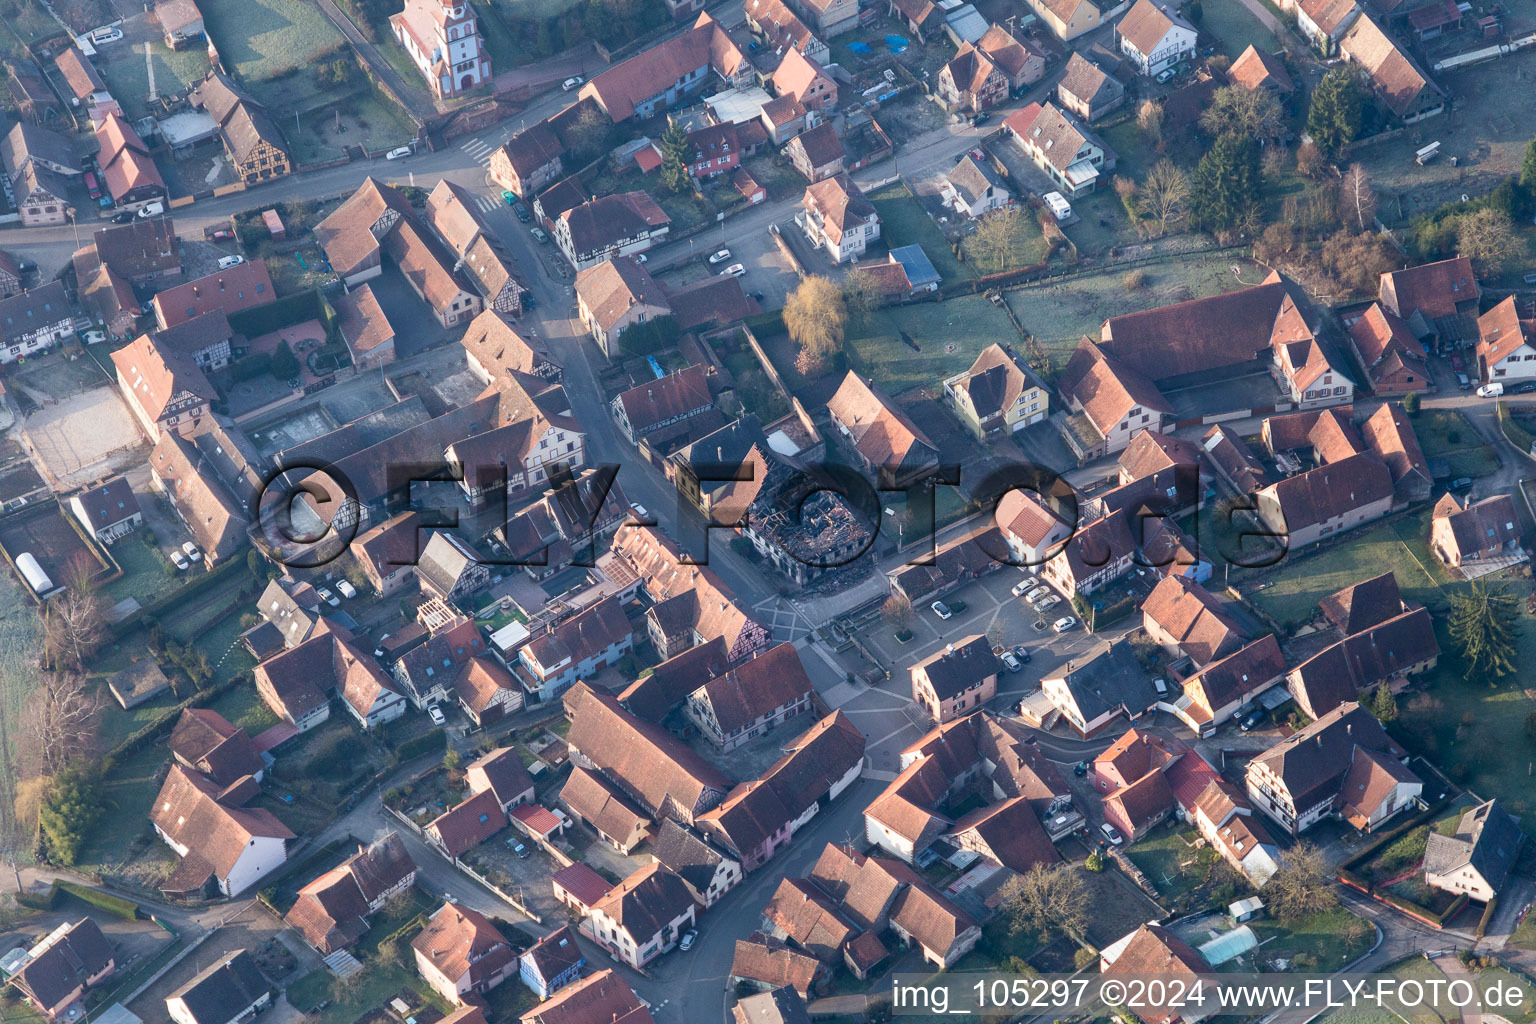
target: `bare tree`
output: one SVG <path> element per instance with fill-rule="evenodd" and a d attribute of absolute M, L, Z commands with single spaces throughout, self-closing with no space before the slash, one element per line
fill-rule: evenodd
<path fill-rule="evenodd" d="M 1164 111 L 1161 104 L 1151 99 L 1142 101 L 1137 113 L 1137 123 L 1139 128 L 1153 139 L 1160 142 L 1162 129 Z"/>
<path fill-rule="evenodd" d="M 848 313 L 841 287 L 823 275 L 813 275 L 804 279 L 788 297 L 783 310 L 783 318 L 790 337 L 799 347 L 796 359 L 797 370 L 806 375 L 817 373 L 825 369 L 833 356 L 841 349 L 845 333 Z"/>
<path fill-rule="evenodd" d="M 867 270 L 855 268 L 844 278 L 842 290 L 844 304 L 850 319 L 861 324 L 867 323 L 874 313 L 884 305 L 885 295 L 875 275 Z"/>
<path fill-rule="evenodd" d="M 1330 883 L 1330 873 L 1327 861 L 1320 849 L 1308 842 L 1301 842 L 1282 855 L 1278 869 L 1272 876 L 1266 890 L 1266 900 L 1272 913 L 1281 920 L 1293 920 L 1334 909 L 1338 901 Z"/>
<path fill-rule="evenodd" d="M 45 652 L 54 664 L 63 663 L 78 670 L 100 642 L 104 629 L 104 614 L 101 600 L 97 594 L 89 563 L 77 557 L 69 564 L 64 593 L 50 600 L 43 610 Z"/>
<path fill-rule="evenodd" d="M 1144 209 L 1158 220 L 1160 231 L 1166 233 L 1169 223 L 1177 221 L 1187 212 L 1190 193 L 1190 182 L 1186 173 L 1169 159 L 1164 158 L 1158 161 L 1148 174 L 1140 190 Z"/>
<path fill-rule="evenodd" d="M 1004 885 L 1000 893 L 1001 906 L 1013 931 L 1044 931 L 1057 930 L 1072 936 L 1082 935 L 1088 922 L 1092 897 L 1083 879 L 1072 865 L 1060 864 L 1048 869 L 1038 862 L 1025 874 L 1012 879 Z"/>
<path fill-rule="evenodd" d="M 572 126 L 566 130 L 566 140 L 573 152 L 586 159 L 592 159 L 601 151 L 613 122 L 594 104 L 587 104 Z"/>
<path fill-rule="evenodd" d="M 1515 233 L 1514 226 L 1509 216 L 1500 210 L 1485 208 L 1457 219 L 1457 238 L 1458 254 L 1472 260 L 1484 274 L 1496 274 L 1523 249 Z"/>
<path fill-rule="evenodd" d="M 1377 203 L 1377 199 L 1368 173 L 1361 163 L 1351 164 L 1340 183 L 1341 204 L 1355 215 L 1359 231 L 1364 232 L 1367 228 L 1367 224 L 1374 221 Z"/>
<path fill-rule="evenodd" d="M 1267 89 L 1248 89 L 1236 86 L 1228 86 L 1216 91 L 1200 119 L 1201 127 L 1213 137 L 1230 132 L 1262 141 L 1280 137 L 1285 132 L 1285 115 L 1276 97 Z"/>
<path fill-rule="evenodd" d="M 892 593 L 881 606 L 881 614 L 888 624 L 897 629 L 906 629 L 911 621 L 913 613 L 911 601 L 902 593 Z"/>
<path fill-rule="evenodd" d="M 23 759 L 32 762 L 29 774 L 56 775 L 78 758 L 91 756 L 95 749 L 98 725 L 98 703 L 84 676 L 71 673 L 43 672 L 23 709 Z"/>
<path fill-rule="evenodd" d="M 1020 222 L 1024 212 L 1017 206 L 1009 206 L 986 215 L 980 220 L 968 247 L 974 250 L 982 262 L 993 267 L 992 272 L 1002 272 L 1012 268 L 1018 258 Z"/>

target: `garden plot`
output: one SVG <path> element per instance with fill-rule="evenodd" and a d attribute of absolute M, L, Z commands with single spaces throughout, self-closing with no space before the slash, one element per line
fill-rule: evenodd
<path fill-rule="evenodd" d="M 144 443 L 138 427 L 116 388 L 103 386 L 86 391 L 44 408 L 26 419 L 23 427 L 28 442 L 55 487 L 66 490 L 83 485 L 136 461 Z"/>

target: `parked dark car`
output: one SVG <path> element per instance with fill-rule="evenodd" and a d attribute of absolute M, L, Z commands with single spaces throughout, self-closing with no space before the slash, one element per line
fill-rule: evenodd
<path fill-rule="evenodd" d="M 1511 394 L 1524 394 L 1536 392 L 1536 381 L 1526 381 L 1506 387 L 1506 393 Z"/>
<path fill-rule="evenodd" d="M 125 210 L 114 215 L 111 219 L 112 223 L 117 224 L 121 224 L 130 222 L 136 219 L 136 214 L 132 211 Z"/>
<path fill-rule="evenodd" d="M 1016 645 L 1011 649 L 1014 656 L 1024 663 L 1030 663 L 1032 659 L 1032 655 L 1024 645 Z"/>
<path fill-rule="evenodd" d="M 1474 479 L 1466 477 L 1457 478 L 1450 482 L 1448 489 L 1452 491 L 1461 491 L 1469 489 L 1472 485 Z"/>
<path fill-rule="evenodd" d="M 1239 724 L 1240 731 L 1249 732 L 1261 725 L 1267 716 L 1264 708 L 1255 708 L 1243 717 Z"/>

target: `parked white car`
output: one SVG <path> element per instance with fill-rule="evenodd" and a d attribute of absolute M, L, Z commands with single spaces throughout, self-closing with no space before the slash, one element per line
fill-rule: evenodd
<path fill-rule="evenodd" d="M 720 272 L 720 276 L 728 275 L 739 278 L 743 277 L 746 273 L 746 269 L 743 264 L 733 264 Z"/>
<path fill-rule="evenodd" d="M 953 613 L 944 602 L 935 600 L 931 605 L 931 609 L 940 619 L 945 620 L 950 619 Z"/>
<path fill-rule="evenodd" d="M 170 558 L 178 570 L 185 570 L 189 568 L 189 563 L 187 559 L 180 549 L 172 549 L 170 552 Z"/>
<path fill-rule="evenodd" d="M 1051 595 L 1050 589 L 1044 585 L 1039 585 L 1030 590 L 1025 596 L 1025 600 L 1032 605 Z"/>
<path fill-rule="evenodd" d="M 1053 594 L 1040 601 L 1036 606 L 1037 610 L 1043 612 L 1048 610 L 1061 603 L 1061 599 L 1058 595 Z"/>
<path fill-rule="evenodd" d="M 436 704 L 430 704 L 427 709 L 429 716 L 434 725 L 441 727 L 445 724 L 446 720 L 445 716 L 440 706 Z"/>
<path fill-rule="evenodd" d="M 1036 581 L 1032 578 L 1028 578 L 1013 586 L 1011 593 L 1016 597 L 1021 597 L 1037 588 Z"/>
<path fill-rule="evenodd" d="M 409 146 L 401 146 L 389 151 L 386 155 L 386 160 L 397 160 L 405 158 L 412 155 L 413 149 Z"/>
<path fill-rule="evenodd" d="M 181 550 L 192 564 L 202 561 L 202 554 L 196 545 L 191 540 L 183 543 Z"/>
<path fill-rule="evenodd" d="M 243 264 L 245 261 L 244 255 L 235 254 L 221 257 L 218 262 L 218 270 L 228 269 Z"/>
<path fill-rule="evenodd" d="M 582 76 L 573 76 L 562 82 L 562 90 L 567 92 L 577 88 L 584 84 L 585 80 Z"/>
<path fill-rule="evenodd" d="M 1121 846 L 1124 840 L 1122 834 L 1114 826 L 1107 822 L 1100 824 L 1100 831 L 1108 842 L 1115 846 Z"/>
<path fill-rule="evenodd" d="M 337 582 L 337 589 L 344 598 L 351 599 L 357 597 L 358 592 L 348 580 L 343 579 Z"/>
<path fill-rule="evenodd" d="M 1055 621 L 1052 628 L 1057 633 L 1064 633 L 1073 629 L 1078 625 L 1078 620 L 1073 616 L 1065 616 Z"/>
<path fill-rule="evenodd" d="M 732 254 L 728 248 L 723 248 L 709 255 L 708 260 L 709 264 L 716 265 L 727 261 L 731 258 Z"/>
<path fill-rule="evenodd" d="M 108 27 L 95 29 L 90 35 L 91 42 L 96 45 L 100 45 L 122 40 L 123 32 L 115 27 Z"/>
<path fill-rule="evenodd" d="M 339 598 L 331 591 L 327 588 L 321 587 L 317 589 L 317 595 L 330 606 L 335 607 L 339 607 L 341 602 Z"/>

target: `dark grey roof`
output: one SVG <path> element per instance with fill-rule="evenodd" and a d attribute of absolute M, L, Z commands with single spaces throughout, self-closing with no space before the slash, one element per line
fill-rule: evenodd
<path fill-rule="evenodd" d="M 700 838 L 668 817 L 652 843 L 651 853 L 659 862 L 682 878 L 697 892 L 707 891 L 718 867 L 725 858 Z"/>
<path fill-rule="evenodd" d="M 224 310 L 220 309 L 204 313 L 159 332 L 157 342 L 162 349 L 190 355 L 223 341 L 231 339 L 233 333 Z"/>
<path fill-rule="evenodd" d="M 19 970 L 19 983 L 43 1009 L 54 1009 L 90 976 L 100 973 L 113 959 L 111 946 L 96 923 L 91 918 L 84 918 L 73 926 L 53 944 Z"/>
<path fill-rule="evenodd" d="M 65 167 L 74 168 L 78 166 L 78 159 L 74 146 L 67 136 L 34 125 L 18 122 L 0 144 L 0 155 L 8 173 L 16 173 L 29 159 L 38 158 Z"/>
<path fill-rule="evenodd" d="M 1001 662 L 991 648 L 990 641 L 983 635 L 973 635 L 936 653 L 915 666 L 923 668 L 938 699 L 945 700 L 958 694 L 990 675 L 995 675 L 1002 671 Z"/>
<path fill-rule="evenodd" d="M 1132 714 L 1138 714 L 1156 703 L 1158 695 L 1149 676 L 1141 666 L 1128 642 L 1122 640 L 1112 644 L 1085 661 L 1068 663 L 1068 670 L 1062 678 L 1085 722 L 1090 722 L 1122 705 Z"/>
<path fill-rule="evenodd" d="M 227 955 L 204 970 L 168 998 L 180 998 L 198 1024 L 227 1024 L 268 992 L 267 982 L 251 956 L 242 948 Z"/>
<path fill-rule="evenodd" d="M 1516 821 L 1493 798 L 1466 811 L 1460 819 L 1454 837 L 1431 833 L 1428 837 L 1424 860 L 1426 873 L 1446 874 L 1469 865 L 1496 891 L 1503 885 L 1516 861 L 1523 836 Z"/>

